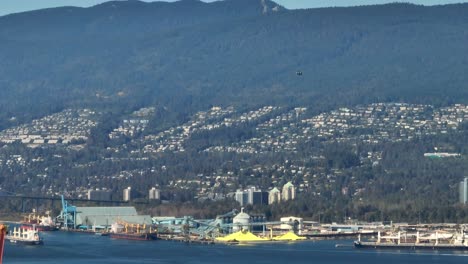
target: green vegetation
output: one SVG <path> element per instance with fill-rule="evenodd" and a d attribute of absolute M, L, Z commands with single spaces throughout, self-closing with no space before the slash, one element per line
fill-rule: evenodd
<path fill-rule="evenodd" d="M 146 3 L 135 1 L 112 2 L 85 9 L 65 7 L 0 17 L 0 131 L 64 110 L 89 108 L 98 113 L 97 121 L 86 140 L 76 139 L 71 146 L 51 145 L 31 149 L 18 142 L 0 145 L 0 190 L 38 195 L 81 194 L 88 188 L 107 188 L 115 193 L 114 199 L 119 199 L 123 188 L 131 186 L 143 200 L 149 187 L 161 186 L 162 197 L 185 208 L 190 213 L 192 208 L 200 209 L 200 215 L 209 216 L 208 205 L 217 207 L 211 214 L 231 210 L 234 203 L 224 197 L 237 188 L 253 185 L 266 189 L 291 181 L 301 189 L 297 200 L 268 207 L 248 208 L 274 218 L 288 214 L 301 215 L 314 220 L 340 221 L 347 217 L 369 220 L 459 222 L 468 221 L 468 209 L 457 204 L 458 191 L 457 184 L 467 172 L 468 127 L 466 123 L 444 134 L 422 135 L 403 141 L 383 141 L 373 144 L 358 140 L 337 143 L 315 135 L 298 142 L 295 150 L 277 151 L 273 148 L 255 153 L 206 150 L 211 147 L 227 147 L 264 136 L 258 125 L 299 106 L 307 107 L 307 117 L 335 109 L 379 102 L 401 102 L 430 104 L 436 107 L 468 102 L 468 62 L 464 54 L 468 54 L 467 4 L 427 7 L 403 4 L 346 8 L 300 10 L 272 9 L 276 4 L 266 0 L 270 10 L 264 15 L 260 0 L 228 0 L 210 4 L 194 1 L 171 3 Z M 184 151 L 163 151 L 145 151 L 145 146 L 158 143 L 159 138 L 151 140 L 147 138 L 172 129 L 177 132 L 198 113 L 214 106 L 233 107 L 239 112 L 216 118 L 223 120 L 268 105 L 283 107 L 251 121 L 194 132 L 180 144 Z M 113 139 L 108 135 L 135 111 L 144 107 L 155 107 L 145 130 Z M 212 193 L 224 195 L 222 201 L 195 201 L 201 188 L 197 182 L 203 182 Z M 422 155 L 435 147 L 463 155 L 454 158 L 428 159 Z M 375 127 L 351 128 L 347 133 L 357 139 L 362 135 L 373 135 L 379 132 Z M 141 208 L 151 212 L 172 212 L 164 203 Z M 16 204 L 1 202 L 0 211 L 17 210 Z M 274 138 L 284 128 L 276 128 L 270 131 Z M 335 131 L 334 137 L 344 136 Z"/>

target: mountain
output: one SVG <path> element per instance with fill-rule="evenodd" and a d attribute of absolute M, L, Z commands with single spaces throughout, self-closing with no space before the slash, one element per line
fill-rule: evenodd
<path fill-rule="evenodd" d="M 173 3 L 129 1 L 113 1 L 87 8 L 62 7 L 15 14 L 0 17 L 0 129 L 71 107 L 82 106 L 106 109 L 134 109 L 145 106 L 158 105 L 189 114 L 212 105 L 238 105 L 255 106 L 269 103 L 289 106 L 300 105 L 312 106 L 312 110 L 319 111 L 339 106 L 380 101 L 400 101 L 441 104 L 464 102 L 468 99 L 467 78 L 468 62 L 466 56 L 467 52 L 468 4 L 426 7 L 407 4 L 299 10 L 288 10 L 271 1 L 263 0 L 230 0 L 208 3 L 195 0 L 185 0 Z"/>
<path fill-rule="evenodd" d="M 300 215 L 332 222 L 348 217 L 371 221 L 392 220 L 396 221 L 467 222 L 468 208 L 457 205 L 458 184 L 467 168 L 468 143 L 468 57 L 468 4 L 425 7 L 408 4 L 298 10 L 288 10 L 268 0 L 228 0 L 210 3 L 193 0 L 185 0 L 173 3 L 129 1 L 114 1 L 88 8 L 64 7 L 0 16 L 0 189 L 13 193 L 51 196 L 63 193 L 75 198 L 84 196 L 88 189 L 106 188 L 118 197 L 129 185 L 143 199 L 151 187 L 158 186 L 164 199 L 177 202 L 229 199 L 229 193 L 251 185 L 266 190 L 292 181 L 298 188 L 298 200 L 258 209 L 269 216 Z M 14 211 L 15 201 L 0 204 L 0 211 Z M 435 152 L 441 152 L 441 158 L 427 158 L 425 154 Z"/>

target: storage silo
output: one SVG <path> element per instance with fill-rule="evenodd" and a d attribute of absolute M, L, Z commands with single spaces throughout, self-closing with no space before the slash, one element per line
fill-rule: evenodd
<path fill-rule="evenodd" d="M 246 213 L 244 213 L 244 208 L 241 208 L 241 212 L 234 217 L 233 220 L 233 232 L 235 232 L 243 230 L 249 230 L 250 222 L 250 215 L 249 215 Z"/>

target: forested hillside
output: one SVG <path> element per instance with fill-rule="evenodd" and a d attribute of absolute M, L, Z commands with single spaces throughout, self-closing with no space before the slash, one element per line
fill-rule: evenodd
<path fill-rule="evenodd" d="M 468 4 L 424 7 L 408 4 L 298 10 L 288 10 L 271 1 L 251 0 L 229 0 L 209 3 L 193 0 L 183 0 L 175 3 L 127 1 L 113 1 L 88 8 L 64 7 L 0 16 L 0 191 L 50 196 L 61 194 L 82 198 L 88 189 L 105 188 L 114 193 L 113 199 L 121 199 L 122 189 L 129 186 L 144 200 L 148 189 L 155 186 L 161 189 L 163 199 L 175 203 L 222 201 L 232 208 L 232 191 L 252 185 L 267 190 L 291 181 L 298 187 L 298 200 L 273 206 L 248 208 L 275 217 L 288 213 L 340 222 L 346 217 L 374 220 L 462 222 L 468 218 L 467 208 L 458 204 L 458 184 L 467 171 L 468 74 Z M 436 151 L 452 153 L 450 158 L 430 159 L 423 154 Z M 2 204 L 0 208 L 14 211 L 14 205 Z"/>

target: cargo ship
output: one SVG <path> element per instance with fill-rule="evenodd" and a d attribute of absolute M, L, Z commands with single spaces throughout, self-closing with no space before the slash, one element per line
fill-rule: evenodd
<path fill-rule="evenodd" d="M 59 229 L 54 225 L 55 226 L 47 225 L 36 224 L 26 223 L 21 223 L 21 228 L 27 230 L 36 230 L 42 232 L 52 231 L 56 231 Z"/>
<path fill-rule="evenodd" d="M 27 216 L 26 215 L 24 221 L 21 222 L 21 228 L 23 229 L 32 230 L 36 230 L 41 232 L 46 231 L 57 231 L 58 229 L 55 223 L 48 213 L 47 211 L 47 216 L 37 216 L 35 212 L 32 213 Z"/>
<path fill-rule="evenodd" d="M 437 232 L 430 234 L 420 235 L 418 231 L 416 234 L 405 234 L 403 237 L 399 231 L 396 235 L 381 236 L 379 231 L 378 236 L 376 241 L 361 241 L 360 236 L 357 241 L 353 241 L 356 248 L 379 249 L 390 249 L 429 250 L 445 250 L 464 251 L 468 251 L 468 236 L 462 231 L 459 233 L 454 234 Z"/>
<path fill-rule="evenodd" d="M 41 237 L 39 236 L 39 232 L 36 230 L 31 230 L 19 228 L 17 229 L 16 227 L 5 236 L 5 240 L 9 241 L 9 242 L 17 244 L 32 245 L 42 245 L 43 241 Z"/>
<path fill-rule="evenodd" d="M 137 240 L 157 240 L 157 233 L 153 231 L 151 227 L 147 228 L 147 225 L 133 224 L 125 223 L 115 223 L 111 225 L 111 231 L 109 234 L 110 238 L 116 239 Z"/>

